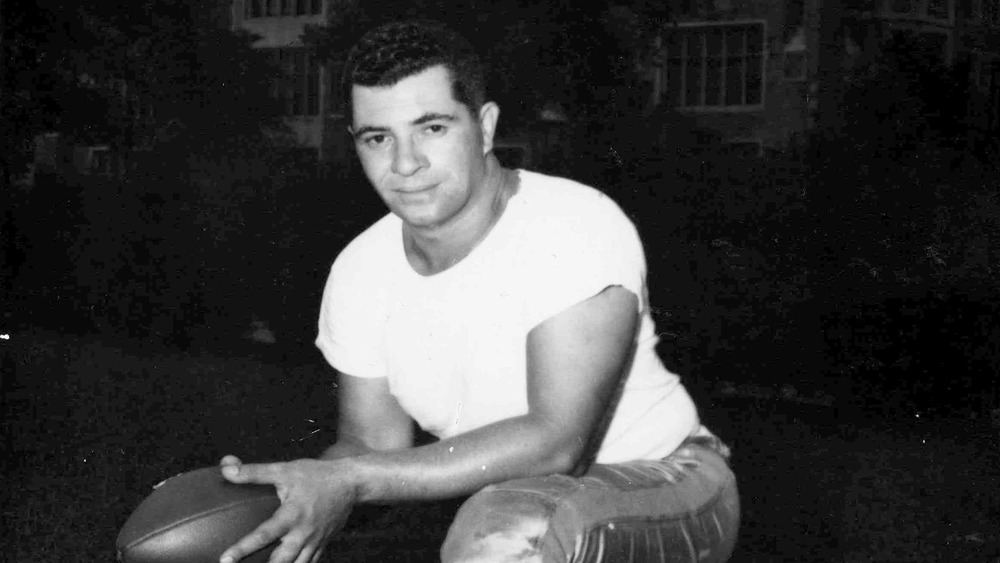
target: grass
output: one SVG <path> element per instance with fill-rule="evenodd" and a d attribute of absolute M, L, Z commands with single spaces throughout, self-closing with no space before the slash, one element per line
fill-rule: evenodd
<path fill-rule="evenodd" d="M 228 452 L 256 461 L 315 455 L 331 438 L 335 387 L 318 354 L 309 348 L 262 353 L 251 349 L 226 352 L 210 348 L 182 352 L 140 343 L 37 331 L 15 334 L 0 343 L 3 354 L 3 479 L 0 560 L 15 562 L 114 562 L 114 538 L 130 511 L 164 477 L 213 463 Z M 733 465 L 741 484 L 743 527 L 734 561 L 939 562 L 1000 562 L 1000 438 L 994 426 L 964 419 L 918 418 L 915 413 L 851 415 L 826 407 L 704 393 L 698 393 L 704 418 L 734 449 Z M 331 550 L 331 561 L 433 561 L 456 503 L 361 509 Z"/>

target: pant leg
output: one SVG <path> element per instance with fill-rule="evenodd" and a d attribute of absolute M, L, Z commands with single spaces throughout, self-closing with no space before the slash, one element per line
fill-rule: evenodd
<path fill-rule="evenodd" d="M 529 562 L 542 563 L 695 562 L 714 563 L 726 561 L 733 551 L 739 525 L 739 502 L 736 481 L 723 456 L 725 446 L 717 447 L 709 440 L 693 439 L 665 459 L 595 466 L 579 479 L 560 475 L 515 480 L 487 487 L 469 499 L 457 513 L 441 551 L 443 562 Z"/>

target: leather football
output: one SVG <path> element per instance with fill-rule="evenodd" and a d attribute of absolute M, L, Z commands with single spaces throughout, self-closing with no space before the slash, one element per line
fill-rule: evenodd
<path fill-rule="evenodd" d="M 217 465 L 184 473 L 168 479 L 155 487 L 153 491 L 133 512 L 123 526 L 117 538 L 116 545 L 119 560 L 123 563 L 217 563 L 223 551 L 235 543 L 273 515 L 281 504 L 272 485 L 233 484 L 224 479 Z M 241 559 L 246 563 L 265 563 L 276 543 Z"/>

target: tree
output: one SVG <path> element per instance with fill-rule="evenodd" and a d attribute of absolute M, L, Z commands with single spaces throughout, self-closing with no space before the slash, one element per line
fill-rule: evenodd
<path fill-rule="evenodd" d="M 281 106 L 268 95 L 278 71 L 261 51 L 252 48 L 253 36 L 231 32 L 219 9 L 226 6 L 214 0 L 198 0 L 181 4 L 166 0 L 113 3 L 89 0 L 68 5 L 52 0 L 4 4 L 5 25 L 4 50 L 3 88 L 4 140 L 7 146 L 29 146 L 36 133 L 58 130 L 69 143 L 109 145 L 126 164 L 124 185 L 119 191 L 107 186 L 108 179 L 94 180 L 100 184 L 79 186 L 83 218 L 65 217 L 46 226 L 49 236 L 69 240 L 69 265 L 45 263 L 45 267 L 60 271 L 76 269 L 77 305 L 91 306 L 104 323 L 124 325 L 196 311 L 202 283 L 212 269 L 230 271 L 248 268 L 246 257 L 238 258 L 233 246 L 250 246 L 270 224 L 275 193 L 281 186 L 286 153 L 293 146 L 281 118 Z M 21 226 L 34 223 L 30 206 L 22 206 L 16 216 Z M 32 195 L 38 206 L 52 193 L 36 189 Z M 247 271 L 233 276 L 247 278 Z"/>
<path fill-rule="evenodd" d="M 985 353 L 987 346 L 970 345 L 986 337 L 972 320 L 977 314 L 988 316 L 999 307 L 993 291 L 1000 216 L 996 203 L 995 165 L 979 159 L 968 145 L 964 112 L 968 106 L 968 68 L 960 63 L 949 68 L 934 59 L 917 38 L 899 36 L 882 48 L 878 56 L 846 73 L 841 126 L 825 132 L 815 147 L 811 191 L 816 243 L 812 268 L 818 316 L 826 335 L 828 365 L 841 373 L 860 372 L 866 379 L 874 373 L 900 391 L 909 387 L 915 378 L 922 381 L 928 394 L 920 399 L 944 403 L 945 381 L 934 378 L 939 373 L 975 373 L 972 357 L 989 357 L 994 370 L 1000 358 Z"/>

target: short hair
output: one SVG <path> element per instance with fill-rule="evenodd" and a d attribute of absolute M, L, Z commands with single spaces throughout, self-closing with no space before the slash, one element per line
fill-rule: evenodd
<path fill-rule="evenodd" d="M 440 22 L 429 20 L 409 20 L 385 24 L 366 33 L 351 50 L 347 57 L 341 81 L 341 89 L 345 115 L 350 119 L 352 115 L 352 89 L 354 85 L 369 87 L 388 87 L 434 66 L 442 65 L 450 72 L 452 83 L 452 94 L 455 100 L 467 106 L 474 115 L 486 103 L 485 72 L 481 60 L 469 42 L 463 37 Z"/>

